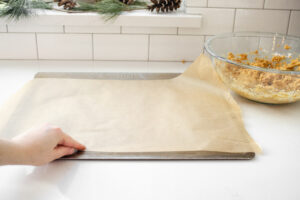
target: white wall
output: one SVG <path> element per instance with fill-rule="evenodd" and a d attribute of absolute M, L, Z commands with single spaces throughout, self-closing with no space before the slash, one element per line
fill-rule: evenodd
<path fill-rule="evenodd" d="M 192 61 L 202 52 L 205 39 L 209 36 L 225 32 L 242 31 L 252 31 L 275 32 L 292 35 L 300 36 L 300 0 L 186 0 L 186 13 L 197 14 L 203 15 L 201 28 L 165 27 L 142 27 L 107 25 L 94 25 L 82 26 L 57 24 L 46 25 L 30 25 L 0 24 L 0 59 L 33 59 L 56 60 L 116 60 L 147 61 Z"/>

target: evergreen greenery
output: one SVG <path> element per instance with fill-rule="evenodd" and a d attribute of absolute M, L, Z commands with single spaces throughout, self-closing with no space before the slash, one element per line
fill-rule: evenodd
<path fill-rule="evenodd" d="M 74 8 L 73 10 L 82 11 L 92 12 L 96 12 L 104 15 L 106 19 L 111 19 L 119 15 L 124 11 L 129 11 L 141 9 L 147 9 L 147 3 L 139 0 L 134 1 L 132 4 L 128 5 L 123 3 L 118 0 L 103 0 L 93 3 L 78 2 L 79 6 Z"/>
<path fill-rule="evenodd" d="M 17 20 L 24 17 L 27 17 L 34 14 L 36 9 L 51 9 L 66 12 L 96 12 L 104 16 L 106 20 L 114 18 L 120 15 L 122 12 L 135 10 L 146 9 L 153 11 L 155 6 L 156 11 L 160 9 L 164 11 L 168 12 L 168 10 L 173 11 L 174 1 L 178 2 L 178 7 L 180 6 L 181 0 L 161 0 L 159 2 L 156 0 L 151 0 L 153 4 L 149 5 L 142 0 L 133 0 L 129 5 L 120 0 L 97 0 L 93 3 L 81 2 L 79 0 L 76 3 L 75 0 L 69 0 L 75 3 L 71 6 L 63 3 L 69 3 L 66 1 L 60 2 L 64 0 L 48 0 L 31 0 L 0 0 L 0 17 L 6 17 L 10 19 Z M 170 6 L 166 9 L 160 7 L 167 7 L 163 5 L 165 4 L 159 5 L 161 1 L 167 2 L 172 1 L 172 10 Z M 53 7 L 53 5 L 58 2 L 65 5 L 63 9 Z M 157 2 L 157 5 L 153 3 L 153 2 Z"/>
<path fill-rule="evenodd" d="M 17 20 L 22 17 L 27 17 L 33 14 L 34 14 L 34 9 L 51 9 L 52 7 L 50 4 L 45 2 L 41 0 L 11 0 L 7 1 L 2 1 L 5 5 L 0 11 L 0 17 L 6 17 L 10 19 Z"/>

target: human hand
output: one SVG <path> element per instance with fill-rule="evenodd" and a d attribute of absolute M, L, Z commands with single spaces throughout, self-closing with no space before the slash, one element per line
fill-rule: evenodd
<path fill-rule="evenodd" d="M 60 128 L 47 125 L 45 125 L 36 129 L 32 129 L 14 138 L 13 137 L 13 142 L 20 152 L 19 164 L 25 164 L 39 166 L 50 162 L 61 157 L 72 154 L 76 152 L 76 150 L 84 150 L 85 146 L 79 143 L 63 132 Z"/>

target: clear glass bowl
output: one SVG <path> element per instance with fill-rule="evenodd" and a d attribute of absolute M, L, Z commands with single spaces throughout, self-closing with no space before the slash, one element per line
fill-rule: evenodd
<path fill-rule="evenodd" d="M 235 62 L 226 58 L 229 52 L 231 52 L 235 55 L 252 52 L 259 50 L 259 56 L 271 59 L 273 55 L 281 54 L 292 59 L 300 58 L 300 38 L 284 35 L 272 33 L 242 32 L 239 33 L 233 33 L 218 35 L 210 38 L 205 44 L 205 50 L 210 56 L 214 67 L 221 80 L 231 89 L 242 96 L 252 100 L 265 103 L 278 104 L 294 102 L 300 100 L 300 71 L 286 71 L 253 66 Z M 286 45 L 291 46 L 288 50 L 283 47 Z M 254 59 L 254 57 L 248 56 L 249 60 Z"/>

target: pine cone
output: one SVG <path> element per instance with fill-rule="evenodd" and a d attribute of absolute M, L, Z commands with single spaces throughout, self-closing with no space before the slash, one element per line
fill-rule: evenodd
<path fill-rule="evenodd" d="M 182 0 L 152 0 L 150 1 L 154 4 L 148 6 L 148 11 L 149 9 L 152 13 L 155 9 L 157 13 L 161 11 L 162 12 L 167 12 L 176 10 L 180 7 L 181 1 Z"/>
<path fill-rule="evenodd" d="M 70 10 L 74 8 L 77 4 L 74 0 L 56 0 L 54 1 L 58 2 L 58 6 L 64 6 L 63 8 L 67 10 Z"/>
<path fill-rule="evenodd" d="M 128 5 L 132 4 L 134 1 L 135 0 L 118 0 L 121 2 Z"/>

